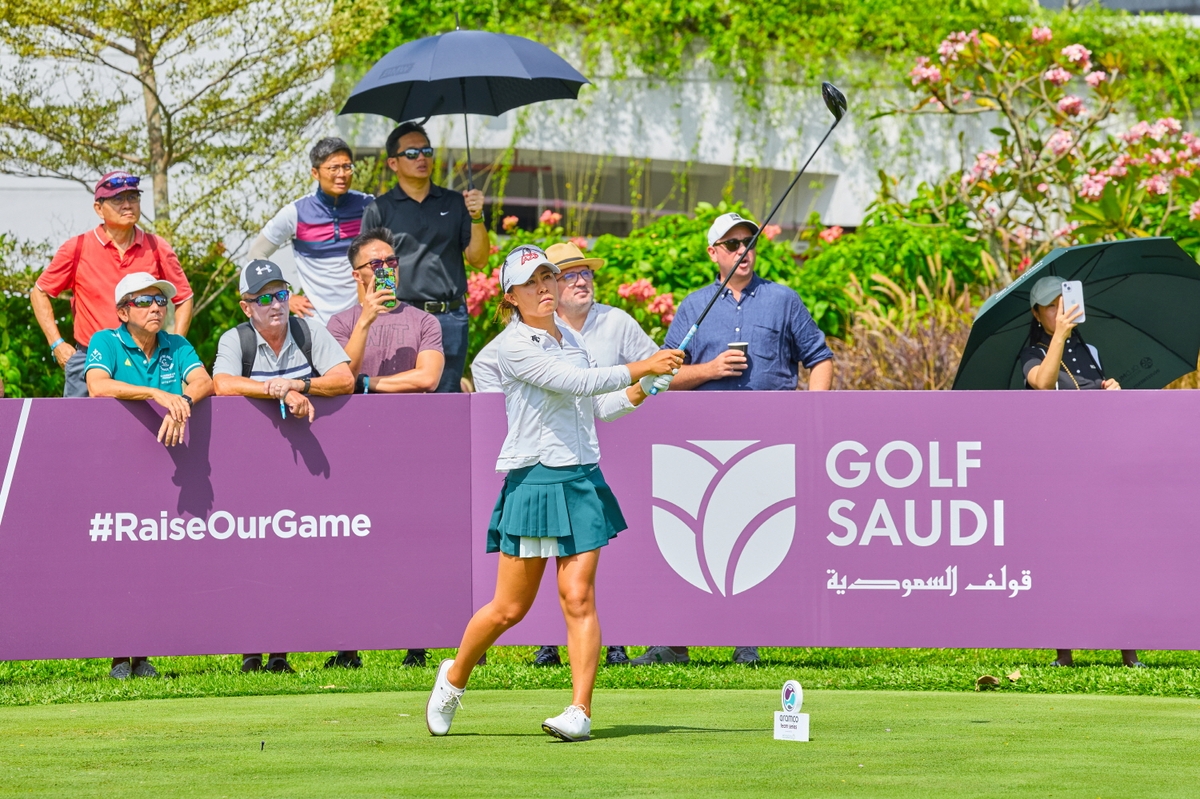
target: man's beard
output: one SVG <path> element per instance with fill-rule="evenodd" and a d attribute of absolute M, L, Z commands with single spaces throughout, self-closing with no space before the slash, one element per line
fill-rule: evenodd
<path fill-rule="evenodd" d="M 594 295 L 590 296 L 585 300 L 578 300 L 573 296 L 574 292 L 564 293 L 559 300 L 559 308 L 566 313 L 574 314 L 589 312 L 594 302 Z"/>

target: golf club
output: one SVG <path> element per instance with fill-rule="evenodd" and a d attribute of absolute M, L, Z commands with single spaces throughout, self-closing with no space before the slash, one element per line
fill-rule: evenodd
<path fill-rule="evenodd" d="M 835 119 L 834 122 L 786 189 L 776 202 L 765 219 L 761 223 L 742 253 L 720 285 L 679 346 L 679 349 L 685 351 L 705 318 L 731 279 L 750 252 L 754 250 L 762 230 L 769 224 L 805 171 L 815 155 L 833 132 L 844 116 L 847 109 L 847 101 L 845 95 L 830 82 L 823 82 L 821 89 L 822 97 L 826 106 Z M 659 393 L 658 387 L 652 386 L 649 392 L 653 395 Z"/>

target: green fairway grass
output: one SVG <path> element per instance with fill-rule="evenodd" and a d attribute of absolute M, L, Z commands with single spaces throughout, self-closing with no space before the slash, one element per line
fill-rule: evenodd
<path fill-rule="evenodd" d="M 539 721 L 560 711 L 570 695 L 560 690 L 469 691 L 449 738 L 431 739 L 422 720 L 426 692 L 220 698 L 0 708 L 0 795 L 228 797 L 267 796 L 728 796 L 971 796 L 1150 797 L 1195 796 L 1200 782 L 1200 702 L 1186 699 L 986 693 L 806 691 L 804 709 L 813 718 L 811 743 L 772 741 L 771 714 L 778 706 L 778 690 L 607 690 L 596 693 L 592 742 L 559 743 L 540 732 Z"/>
<path fill-rule="evenodd" d="M 1077 668 L 1050 668 L 1053 650 L 789 649 L 763 647 L 763 665 L 753 668 L 730 664 L 731 648 L 693 648 L 691 664 L 641 667 L 601 667 L 597 682 L 601 689 L 658 688 L 701 689 L 778 689 L 786 679 L 795 678 L 813 689 L 973 691 L 976 679 L 986 673 L 1000 678 L 1002 692 L 1121 694 L 1200 698 L 1200 653 L 1176 651 L 1141 652 L 1148 669 L 1123 669 L 1117 651 L 1076 652 Z M 301 653 L 290 656 L 298 674 L 240 673 L 240 656 L 153 658 L 164 678 L 118 681 L 107 678 L 109 660 L 79 660 L 0 662 L 0 706 L 163 698 L 429 690 L 437 661 L 452 654 L 452 650 L 433 650 L 426 668 L 402 667 L 403 651 L 364 652 L 362 670 L 322 669 L 327 653 Z M 533 647 L 496 647 L 489 651 L 488 664 L 474 671 L 472 688 L 565 689 L 571 684 L 568 667 L 535 668 L 531 666 Z M 1005 676 L 1019 669 L 1021 678 L 1010 682 Z M 642 650 L 631 647 L 631 657 Z"/>

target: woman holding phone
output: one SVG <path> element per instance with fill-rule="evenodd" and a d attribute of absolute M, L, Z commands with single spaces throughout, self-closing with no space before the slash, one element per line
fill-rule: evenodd
<path fill-rule="evenodd" d="M 572 705 L 541 725 L 546 733 L 566 741 L 582 741 L 590 737 L 592 696 L 602 640 L 595 605 L 595 577 L 601 547 L 627 527 L 616 500 L 599 469 L 595 417 L 608 421 L 629 413 L 645 399 L 652 384 L 664 390 L 682 363 L 681 350 L 661 350 L 645 360 L 611 367 L 594 367 L 579 333 L 558 322 L 558 269 L 537 246 L 520 246 L 508 254 L 499 274 L 503 295 L 497 315 L 512 326 L 501 341 L 498 358 L 509 428 L 495 468 L 507 474 L 488 529 L 488 551 L 501 553 L 494 598 L 471 617 L 455 659 L 441 662 L 426 710 L 427 727 L 434 736 L 447 734 L 474 665 L 503 632 L 521 620 L 534 602 L 548 559 L 555 558 L 560 603 L 566 623 L 573 688 Z"/>
<path fill-rule="evenodd" d="M 1039 279 L 1031 290 L 1030 297 L 1033 320 L 1027 345 L 1019 354 L 1027 388 L 1042 390 L 1119 390 L 1120 386 L 1115 379 L 1104 377 L 1098 349 L 1085 342 L 1076 327 L 1084 311 L 1076 304 L 1063 308 L 1063 278 L 1051 275 Z M 1073 657 L 1071 649 L 1058 649 L 1053 666 L 1073 666 Z M 1138 659 L 1136 650 L 1121 650 L 1124 665 L 1132 667 L 1145 667 Z"/>

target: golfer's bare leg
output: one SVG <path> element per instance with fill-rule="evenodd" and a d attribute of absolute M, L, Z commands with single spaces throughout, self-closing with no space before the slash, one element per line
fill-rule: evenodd
<path fill-rule="evenodd" d="M 494 596 L 490 602 L 475 613 L 468 624 L 454 662 L 447 674 L 448 681 L 457 688 L 465 688 L 474 667 L 499 636 L 522 619 L 533 604 L 547 561 L 539 558 L 520 558 L 501 553 Z"/>
<path fill-rule="evenodd" d="M 582 707 L 587 715 L 591 716 L 592 697 L 600 655 L 601 632 L 595 605 L 595 579 L 600 549 L 557 559 L 557 573 L 560 602 L 567 628 L 567 645 L 573 684 L 573 704 Z"/>

